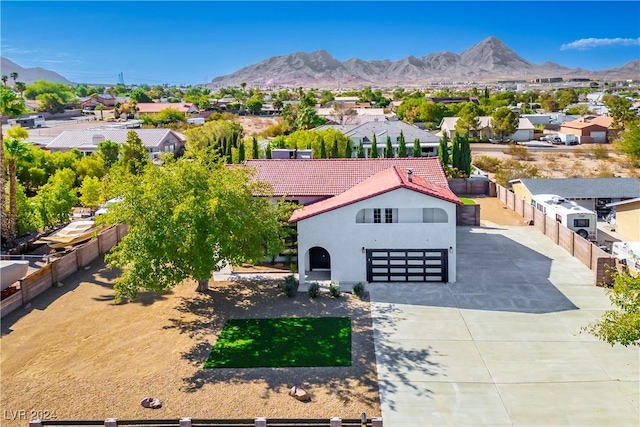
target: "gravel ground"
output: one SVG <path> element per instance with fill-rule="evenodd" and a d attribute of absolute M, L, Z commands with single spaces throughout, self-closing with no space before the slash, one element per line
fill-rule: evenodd
<path fill-rule="evenodd" d="M 1 356 L 3 426 L 26 426 L 26 421 L 14 419 L 16 411 L 47 411 L 58 419 L 151 418 L 253 418 L 259 416 L 275 418 L 328 418 L 332 416 L 356 418 L 364 411 L 369 416 L 380 416 L 377 376 L 369 303 L 346 294 L 336 300 L 326 295 L 311 301 L 305 293 L 289 299 L 279 295 L 271 282 L 212 282 L 208 294 L 197 294 L 194 283 L 182 283 L 170 293 L 159 295 L 143 292 L 134 303 L 113 304 L 113 280 L 118 275 L 96 260 L 89 270 L 80 272 L 65 281 L 65 286 L 51 289 L 34 300 L 29 308 L 12 313 L 2 321 Z M 233 369 L 202 370 L 202 365 L 227 318 L 255 318 L 280 316 L 351 316 L 353 332 L 352 346 L 353 366 L 347 367 Z M 298 402 L 287 395 L 288 389 L 294 385 L 305 388 L 313 399 L 308 403 Z M 159 397 L 164 403 L 159 410 L 143 409 L 139 403 L 144 396 Z"/>

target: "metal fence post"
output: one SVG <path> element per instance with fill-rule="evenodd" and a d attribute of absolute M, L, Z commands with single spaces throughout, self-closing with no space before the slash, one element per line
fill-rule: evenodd
<path fill-rule="evenodd" d="M 117 419 L 115 418 L 107 418 L 104 423 L 104 427 L 117 427 Z"/>
<path fill-rule="evenodd" d="M 332 417 L 330 420 L 330 427 L 342 427 L 342 419 L 339 417 Z"/>
<path fill-rule="evenodd" d="M 39 419 L 29 420 L 29 427 L 42 427 L 42 421 Z"/>
<path fill-rule="evenodd" d="M 372 427 L 383 427 L 383 420 L 380 416 L 380 418 L 372 418 L 371 423 Z"/>
<path fill-rule="evenodd" d="M 255 419 L 255 427 L 267 427 L 267 419 L 264 417 L 259 417 Z"/>
<path fill-rule="evenodd" d="M 192 423 L 191 418 L 181 418 L 179 421 L 179 427 L 191 427 Z"/>

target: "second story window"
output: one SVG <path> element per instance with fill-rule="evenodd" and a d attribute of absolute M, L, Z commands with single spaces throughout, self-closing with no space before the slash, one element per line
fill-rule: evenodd
<path fill-rule="evenodd" d="M 374 210 L 374 223 L 381 223 L 381 209 L 377 208 L 375 209 Z"/>
<path fill-rule="evenodd" d="M 389 208 L 386 208 L 385 211 L 385 223 L 393 223 L 393 210 Z"/>

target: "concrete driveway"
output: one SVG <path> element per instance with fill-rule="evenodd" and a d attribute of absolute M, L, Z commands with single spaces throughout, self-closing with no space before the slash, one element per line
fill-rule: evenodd
<path fill-rule="evenodd" d="M 593 273 L 532 227 L 458 227 L 458 282 L 454 285 L 432 284 L 369 284 L 384 425 L 389 427 L 457 425 L 465 426 L 640 426 L 640 349 L 610 346 L 581 331 L 581 327 L 598 318 L 610 305 L 604 289 L 593 286 Z"/>

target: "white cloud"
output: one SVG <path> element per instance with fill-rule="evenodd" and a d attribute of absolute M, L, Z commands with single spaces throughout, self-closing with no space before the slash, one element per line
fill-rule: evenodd
<path fill-rule="evenodd" d="M 628 46 L 640 46 L 640 38 L 586 38 L 574 41 L 570 43 L 561 45 L 560 50 L 571 50 L 569 49 L 586 50 L 601 47 Z"/>
<path fill-rule="evenodd" d="M 26 55 L 38 52 L 37 50 L 27 49 L 12 46 L 8 45 L 2 45 L 1 47 L 3 55 L 8 55 L 6 54 L 18 56 L 19 55 Z"/>

